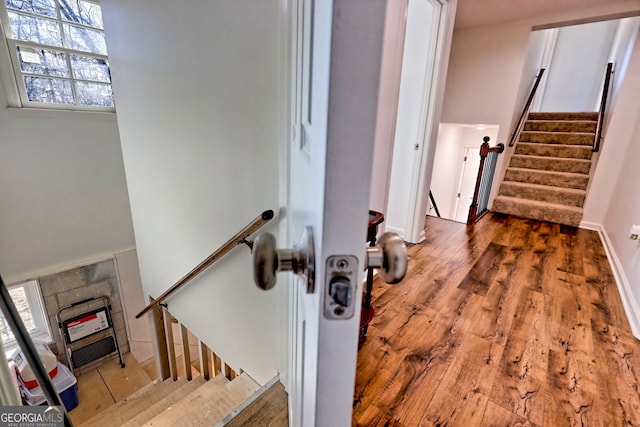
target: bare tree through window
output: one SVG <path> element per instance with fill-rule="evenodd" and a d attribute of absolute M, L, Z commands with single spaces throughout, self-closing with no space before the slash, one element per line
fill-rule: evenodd
<path fill-rule="evenodd" d="M 32 102 L 105 107 L 114 107 L 109 66 L 100 5 L 93 0 L 5 0 L 12 38 L 15 42 L 15 51 L 28 101 Z"/>

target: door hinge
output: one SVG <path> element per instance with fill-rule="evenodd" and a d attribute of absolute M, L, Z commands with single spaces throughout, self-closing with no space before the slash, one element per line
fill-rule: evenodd
<path fill-rule="evenodd" d="M 459 199 L 461 197 L 461 193 L 458 193 L 457 196 Z"/>
<path fill-rule="evenodd" d="M 463 162 L 466 162 L 467 160 L 467 156 L 464 156 Z"/>

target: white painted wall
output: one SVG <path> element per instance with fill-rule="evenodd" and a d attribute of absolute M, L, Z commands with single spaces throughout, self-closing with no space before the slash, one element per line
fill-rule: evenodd
<path fill-rule="evenodd" d="M 546 74 L 548 70 L 552 55 L 557 33 L 557 29 L 542 30 L 534 31 L 530 33 L 526 55 L 515 105 L 520 107 L 520 114 L 526 102 L 537 77 L 542 68 L 546 68 L 537 90 L 537 96 L 535 96 L 529 111 L 540 111 L 541 98 L 540 94 L 544 92 L 544 88 L 546 84 Z M 519 115 L 513 117 L 509 132 L 510 137 L 517 122 Z"/>
<path fill-rule="evenodd" d="M 640 180 L 640 173 L 637 164 L 637 160 L 640 156 L 640 146 L 637 142 L 637 136 L 640 132 L 640 114 L 636 114 L 635 121 L 626 124 L 631 130 L 634 140 L 620 158 L 620 172 L 617 179 L 613 181 L 612 193 L 604 219 L 603 227 L 610 244 L 610 256 L 618 273 L 619 287 L 635 337 L 640 338 L 640 242 L 628 239 L 630 229 L 632 224 L 640 224 L 640 196 L 638 190 L 638 184 Z M 636 75 L 634 79 L 636 94 L 640 87 L 640 82 Z"/>
<path fill-rule="evenodd" d="M 485 27 L 454 31 L 441 121 L 447 123 L 491 123 L 500 125 L 499 142 L 506 142 L 512 116 L 514 112 L 524 62 L 527 54 L 530 26 L 517 22 Z"/>
<path fill-rule="evenodd" d="M 604 130 L 608 129 L 611 117 L 611 113 L 615 108 L 616 103 L 632 52 L 637 41 L 637 37 L 640 27 L 640 17 L 620 19 L 608 61 L 614 63 L 614 72 L 611 78 L 611 89 L 607 103 L 607 107 L 604 124 Z"/>
<path fill-rule="evenodd" d="M 614 213 L 610 207 L 613 203 L 614 185 L 619 176 L 624 175 L 621 167 L 637 137 L 634 127 L 640 116 L 640 104 L 637 100 L 637 94 L 640 89 L 640 43 L 636 43 L 629 61 L 624 79 L 621 83 L 618 99 L 612 112 L 608 128 L 601 144 L 602 148 L 585 204 L 585 212 L 583 223 L 591 225 L 604 224 Z M 639 197 L 636 190 L 623 196 L 630 200 Z M 624 228 L 629 228 L 630 224 L 624 224 Z"/>
<path fill-rule="evenodd" d="M 77 266 L 89 261 L 111 257 L 115 253 L 135 246 L 116 118 L 114 114 L 32 110 L 0 108 L 0 229 L 0 272 L 6 282 L 13 283 L 64 269 L 65 266 Z M 0 87 L 0 106 L 7 105 L 6 95 Z"/>
<path fill-rule="evenodd" d="M 618 21 L 604 21 L 564 27 L 559 29 L 552 60 L 546 72 L 546 83 L 544 92 L 540 92 L 541 102 L 540 111 L 596 111 L 599 107 L 600 95 L 609 55 L 618 25 Z"/>
<path fill-rule="evenodd" d="M 640 171 L 637 165 L 637 160 L 640 156 L 640 144 L 637 143 L 640 130 L 640 105 L 636 96 L 640 91 L 640 43 L 636 43 L 629 60 L 627 71 L 621 85 L 615 109 L 612 113 L 608 131 L 602 144 L 603 148 L 593 182 L 592 188 L 588 195 L 585 208 L 589 208 L 590 217 L 585 216 L 584 226 L 601 230 L 609 249 L 609 257 L 613 264 L 617 277 L 622 298 L 635 336 L 640 338 L 640 246 L 627 238 L 632 224 L 640 224 L 640 194 L 636 186 L 640 180 Z"/>
<path fill-rule="evenodd" d="M 439 19 L 439 7 L 429 0 L 410 0 L 408 8 L 400 86 L 393 151 L 386 219 L 386 229 L 395 232 L 409 239 L 409 225 L 413 218 L 413 202 L 417 190 L 416 186 L 420 169 L 420 155 L 422 151 L 431 78 L 433 74 L 434 58 L 437 36 L 437 25 L 432 24 Z"/>
<path fill-rule="evenodd" d="M 279 208 L 279 143 L 285 139 L 280 115 L 283 110 L 281 57 L 278 48 L 280 21 L 278 2 L 256 2 L 252 0 L 229 0 L 191 3 L 188 8 L 179 2 L 164 2 L 160 8 L 155 1 L 105 0 L 102 4 L 118 109 L 118 117 L 144 293 L 157 296 L 263 211 Z M 272 292 L 262 292 L 253 284 L 251 255 L 245 246 L 239 247 L 193 281 L 168 302 L 171 312 L 233 367 L 244 370 L 262 384 L 275 376 L 279 370 L 280 354 L 286 347 L 281 328 L 281 316 L 286 316 L 286 287 L 276 287 Z"/>

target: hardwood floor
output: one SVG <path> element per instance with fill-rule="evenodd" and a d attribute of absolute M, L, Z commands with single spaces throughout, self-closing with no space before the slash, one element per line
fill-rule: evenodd
<path fill-rule="evenodd" d="M 375 281 L 373 303 L 377 313 L 370 325 L 367 339 L 359 351 L 354 404 L 353 424 L 360 426 L 545 426 L 640 426 L 640 342 L 632 336 L 604 249 L 596 232 L 507 216 L 489 214 L 472 228 L 459 223 L 428 217 L 426 241 L 411 247 L 408 275 L 402 283 L 392 286 Z"/>

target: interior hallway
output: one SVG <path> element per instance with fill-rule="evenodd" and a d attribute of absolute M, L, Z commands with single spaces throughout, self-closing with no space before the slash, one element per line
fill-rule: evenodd
<path fill-rule="evenodd" d="M 394 286 L 375 281 L 373 303 L 377 312 L 369 328 L 368 338 L 359 352 L 354 405 L 353 424 L 361 426 L 510 426 L 517 425 L 554 427 L 580 425 L 603 426 L 640 425 L 640 342 L 632 336 L 604 249 L 597 232 L 490 213 L 473 227 L 428 216 L 426 241 L 409 249 L 410 262 L 406 280 Z"/>

